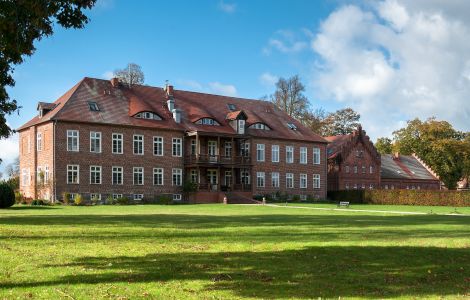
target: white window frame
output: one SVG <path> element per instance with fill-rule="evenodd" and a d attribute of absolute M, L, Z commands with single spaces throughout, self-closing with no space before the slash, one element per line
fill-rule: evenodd
<path fill-rule="evenodd" d="M 172 171 L 172 186 L 181 186 L 182 184 L 182 169 L 180 168 L 173 168 Z"/>
<path fill-rule="evenodd" d="M 320 189 L 321 185 L 321 179 L 320 174 L 313 174 L 313 188 L 316 189 Z"/>
<path fill-rule="evenodd" d="M 292 146 L 286 146 L 286 163 L 294 163 L 294 147 Z"/>
<path fill-rule="evenodd" d="M 29 168 L 23 168 L 22 171 L 22 186 L 26 186 L 30 185 L 30 173 Z"/>
<path fill-rule="evenodd" d="M 123 179 L 124 174 L 123 171 L 123 167 L 119 166 L 112 166 L 112 173 L 111 184 L 114 185 L 123 185 L 123 183 L 124 177 Z M 119 180 L 116 184 L 114 181 L 114 174 L 120 174 L 120 182 Z"/>
<path fill-rule="evenodd" d="M 374 168 L 371 164 L 369 168 L 369 173 L 372 174 L 373 174 L 373 172 Z"/>
<path fill-rule="evenodd" d="M 143 201 L 141 200 L 145 197 L 144 196 L 143 194 L 133 194 L 133 200 L 136 201 Z"/>
<path fill-rule="evenodd" d="M 47 183 L 48 183 L 50 178 L 49 167 L 50 166 L 46 165 L 44 167 L 44 182 Z"/>
<path fill-rule="evenodd" d="M 279 145 L 272 145 L 271 148 L 271 161 L 275 163 L 278 163 L 280 160 L 280 149 Z"/>
<path fill-rule="evenodd" d="M 112 133 L 112 153 L 115 154 L 123 154 L 123 134 L 121 133 Z M 115 144 L 116 146 L 116 152 L 115 149 Z"/>
<path fill-rule="evenodd" d="M 308 162 L 308 154 L 307 150 L 308 151 L 307 147 L 300 147 L 300 151 L 299 149 L 300 155 L 300 164 L 307 164 Z"/>
<path fill-rule="evenodd" d="M 133 167 L 133 185 L 144 185 L 144 168 L 142 167 Z M 141 174 L 142 178 L 142 182 L 141 183 L 137 182 L 136 184 L 136 175 L 139 175 L 137 174 Z"/>
<path fill-rule="evenodd" d="M 256 175 L 257 181 L 256 179 L 257 185 L 257 187 L 262 188 L 266 187 L 265 186 L 265 172 L 257 172 Z"/>
<path fill-rule="evenodd" d="M 123 194 L 113 194 L 112 196 L 113 200 L 116 200 L 123 197 Z"/>
<path fill-rule="evenodd" d="M 308 180 L 307 175 L 308 174 L 302 173 L 300 174 L 299 175 L 299 188 L 303 189 L 307 189 L 308 184 Z"/>
<path fill-rule="evenodd" d="M 162 186 L 164 185 L 164 168 L 153 168 L 153 185 Z M 155 177 L 159 175 L 161 175 L 161 178 L 157 177 Z M 161 179 L 161 181 L 157 180 L 156 179 L 156 178 Z"/>
<path fill-rule="evenodd" d="M 97 193 L 90 193 L 90 199 L 91 201 L 95 200 L 100 201 L 101 199 L 101 194 Z"/>
<path fill-rule="evenodd" d="M 173 201 L 181 201 L 182 199 L 182 195 L 180 194 L 173 194 Z"/>
<path fill-rule="evenodd" d="M 260 162 L 264 162 L 265 160 L 265 144 L 257 144 L 257 161 Z"/>
<path fill-rule="evenodd" d="M 292 173 L 286 173 L 286 188 L 293 189 L 295 185 L 294 182 L 294 174 Z M 290 183 L 292 184 L 289 184 Z"/>
<path fill-rule="evenodd" d="M 102 136 L 101 132 L 90 131 L 90 152 L 93 153 L 101 153 L 102 145 Z M 99 148 L 97 149 L 93 149 L 93 147 Z"/>
<path fill-rule="evenodd" d="M 144 135 L 138 134 L 134 134 L 133 137 L 133 154 L 136 155 L 144 155 Z M 141 147 L 141 152 L 136 152 L 136 142 L 137 144 L 137 149 L 138 151 Z M 141 144 L 140 148 L 139 145 L 139 144 Z"/>
<path fill-rule="evenodd" d="M 79 131 L 77 130 L 67 130 L 67 151 L 70 152 L 79 152 Z M 73 147 L 73 140 L 75 140 L 76 138 L 76 148 Z"/>
<path fill-rule="evenodd" d="M 164 138 L 161 136 L 154 136 L 153 139 L 153 155 L 156 156 L 164 156 Z"/>
<path fill-rule="evenodd" d="M 182 138 L 172 138 L 172 156 L 175 157 L 182 157 Z"/>
<path fill-rule="evenodd" d="M 38 132 L 36 136 L 36 141 L 37 151 L 42 151 L 43 149 L 43 142 L 42 133 L 40 132 Z"/>
<path fill-rule="evenodd" d="M 67 179 L 66 177 L 67 184 L 79 184 L 80 182 L 80 166 L 75 164 L 69 164 L 71 165 L 67 165 Z M 77 178 L 76 182 L 73 182 L 69 181 L 69 172 L 76 172 L 76 178 Z M 76 167 L 76 170 L 73 169 Z M 73 175 L 72 176 L 73 178 Z"/>
<path fill-rule="evenodd" d="M 275 188 L 279 188 L 280 186 L 280 173 L 278 172 L 272 172 L 271 175 L 271 186 Z"/>
<path fill-rule="evenodd" d="M 90 184 L 92 184 L 97 185 L 102 183 L 102 167 L 97 165 L 90 165 Z M 99 173 L 99 182 L 96 182 L 96 174 L 93 177 L 93 173 Z"/>
<path fill-rule="evenodd" d="M 314 148 L 313 149 L 313 164 L 319 165 L 321 162 L 321 152 L 320 148 L 316 147 Z"/>

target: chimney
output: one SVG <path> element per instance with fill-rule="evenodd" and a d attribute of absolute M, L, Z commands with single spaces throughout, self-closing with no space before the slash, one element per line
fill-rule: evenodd
<path fill-rule="evenodd" d="M 173 85 L 169 85 L 168 82 L 165 87 L 165 89 L 166 93 L 169 98 L 173 97 L 173 89 L 174 91 Z"/>
<path fill-rule="evenodd" d="M 111 78 L 110 80 L 111 84 L 114 88 L 118 88 L 120 84 L 119 79 L 114 77 L 115 78 Z"/>
<path fill-rule="evenodd" d="M 179 109 L 174 109 L 172 110 L 173 116 L 173 117 L 176 123 L 181 123 L 181 110 Z"/>

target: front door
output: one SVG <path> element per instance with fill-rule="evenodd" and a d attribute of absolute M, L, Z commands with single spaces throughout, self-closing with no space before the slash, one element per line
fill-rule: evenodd
<path fill-rule="evenodd" d="M 217 191 L 218 189 L 218 171 L 215 169 L 208 169 L 207 172 L 208 182 L 211 190 L 213 191 Z"/>

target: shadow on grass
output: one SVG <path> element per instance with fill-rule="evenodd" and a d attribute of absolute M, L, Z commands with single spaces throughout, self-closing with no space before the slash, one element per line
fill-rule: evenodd
<path fill-rule="evenodd" d="M 181 281 L 184 287 L 191 288 L 191 283 L 185 281 L 200 280 L 205 281 L 204 290 L 227 290 L 239 297 L 273 298 L 356 297 L 383 298 L 404 296 L 421 297 L 436 295 L 464 295 L 470 292 L 468 282 L 470 275 L 470 253 L 468 249 L 404 247 L 348 246 L 329 246 L 327 247 L 311 247 L 299 250 L 293 250 L 262 252 L 231 252 L 219 253 L 197 252 L 166 254 L 152 254 L 144 256 L 87 257 L 79 258 L 68 264 L 53 264 L 44 267 L 65 270 L 73 274 L 60 276 L 54 280 L 31 283 L 4 283 L 3 288 L 46 286 L 65 284 L 140 283 Z M 86 269 L 92 269 L 94 274 L 84 274 Z"/>
<path fill-rule="evenodd" d="M 57 209 L 57 207 L 49 206 L 45 205 L 41 206 L 37 205 L 38 206 L 28 205 L 22 205 L 20 206 L 16 205 L 5 209 L 10 210 L 40 210 L 53 209 Z"/>

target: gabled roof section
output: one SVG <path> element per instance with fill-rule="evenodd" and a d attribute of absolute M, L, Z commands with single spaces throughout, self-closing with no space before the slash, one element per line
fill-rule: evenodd
<path fill-rule="evenodd" d="M 381 156 L 381 178 L 396 179 L 408 179 L 429 180 L 433 180 L 438 181 L 439 179 L 429 172 L 425 166 L 414 156 L 400 155 L 385 154 Z"/>
<path fill-rule="evenodd" d="M 246 120 L 247 118 L 247 116 L 243 111 L 239 110 L 237 111 L 232 111 L 227 114 L 226 119 L 229 120 L 235 120 L 242 119 Z"/>

